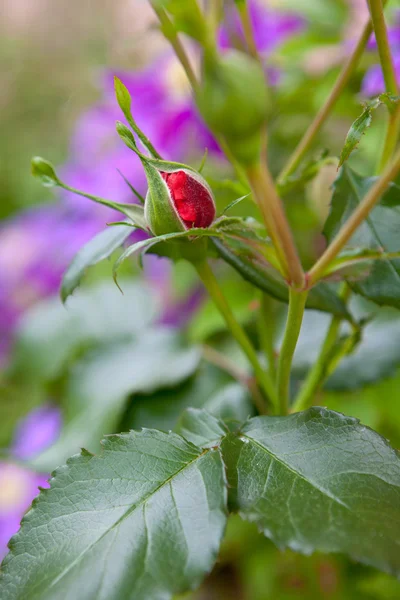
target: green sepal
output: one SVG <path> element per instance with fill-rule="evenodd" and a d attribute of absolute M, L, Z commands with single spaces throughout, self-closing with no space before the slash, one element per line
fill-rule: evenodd
<path fill-rule="evenodd" d="M 145 216 L 146 222 L 149 228 L 154 235 L 161 235 L 185 231 L 186 227 L 180 217 L 174 205 L 170 192 L 166 183 L 159 172 L 173 172 L 179 170 L 189 171 L 195 177 L 201 177 L 193 168 L 185 164 L 149 157 L 141 153 L 137 146 L 132 132 L 122 123 L 117 120 L 116 129 L 119 135 L 124 142 L 132 151 L 136 153 L 142 163 L 145 173 L 148 185 L 148 191 L 145 201 Z M 203 185 L 208 186 L 207 182 L 203 179 Z"/>
<path fill-rule="evenodd" d="M 133 135 L 129 128 L 121 122 L 117 120 L 116 125 L 116 129 L 118 134 L 124 143 L 134 152 L 135 152 L 142 162 L 142 165 L 146 163 L 161 171 L 168 172 L 172 172 L 181 169 L 185 169 L 197 173 L 195 169 L 189 165 L 183 163 L 163 160 L 164 159 L 155 158 L 144 155 L 138 148 Z"/>
<path fill-rule="evenodd" d="M 146 197 L 144 209 L 144 213 L 147 224 L 154 235 L 160 235 L 185 231 L 186 227 L 180 218 L 173 204 L 170 192 L 166 183 L 158 170 L 144 160 L 143 165 L 149 187 Z"/>
<path fill-rule="evenodd" d="M 117 101 L 124 115 L 132 129 L 137 135 L 142 143 L 146 148 L 154 157 L 161 158 L 161 156 L 147 137 L 138 126 L 134 120 L 131 111 L 131 97 L 126 87 L 118 77 L 114 77 L 114 85 Z"/>
<path fill-rule="evenodd" d="M 115 282 L 117 278 L 117 272 L 122 263 L 129 257 L 144 250 L 147 252 L 154 245 L 161 243 L 193 237 L 195 239 L 190 241 L 190 245 L 197 241 L 197 238 L 221 236 L 224 235 L 216 229 L 212 228 L 192 228 L 181 232 L 175 232 L 159 235 L 133 244 L 127 248 L 115 262 L 113 268 L 113 275 Z M 183 252 L 182 258 L 188 258 L 187 252 Z M 196 256 L 193 256 L 191 260 L 195 260 Z M 197 256 L 198 260 L 202 258 L 201 256 Z"/>
<path fill-rule="evenodd" d="M 133 194 L 139 200 L 141 204 L 144 204 L 145 199 L 144 198 L 138 191 L 128 180 L 124 175 L 118 168 L 117 171 L 120 175 Z"/>
<path fill-rule="evenodd" d="M 132 204 L 115 202 L 78 190 L 67 185 L 59 179 L 52 164 L 41 157 L 33 157 L 31 164 L 32 174 L 41 181 L 42 184 L 47 187 L 56 186 L 89 199 L 95 202 L 118 211 L 130 218 L 133 224 L 142 230 L 149 231 L 144 216 L 144 210 L 142 206 Z"/>
<path fill-rule="evenodd" d="M 31 163 L 31 172 L 33 176 L 37 178 L 41 182 L 43 186 L 47 187 L 51 187 L 60 186 L 61 183 L 56 174 L 53 165 L 49 162 L 42 158 L 38 156 L 32 158 Z"/>

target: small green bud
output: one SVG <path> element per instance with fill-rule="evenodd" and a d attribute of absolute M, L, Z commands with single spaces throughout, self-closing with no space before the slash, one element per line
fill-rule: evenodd
<path fill-rule="evenodd" d="M 223 136 L 227 141 L 236 158 L 246 164 L 256 162 L 259 156 L 261 144 L 261 129 L 266 122 L 269 110 L 269 99 L 264 75 L 261 65 L 254 59 L 238 51 L 232 50 L 216 58 L 205 60 L 203 74 L 203 84 L 197 95 L 197 104 L 202 115 L 209 127 L 215 132 Z"/>
<path fill-rule="evenodd" d="M 193 228 L 208 228 L 215 219 L 215 204 L 212 192 L 207 183 L 201 175 L 194 171 L 179 167 L 165 171 L 159 170 L 149 164 L 144 163 L 149 188 L 145 201 L 145 216 L 148 226 L 155 236 L 189 230 Z"/>
<path fill-rule="evenodd" d="M 38 178 L 44 186 L 49 187 L 59 186 L 61 183 L 56 174 L 54 168 L 51 163 L 40 157 L 33 157 L 31 161 L 31 171 L 34 177 Z"/>

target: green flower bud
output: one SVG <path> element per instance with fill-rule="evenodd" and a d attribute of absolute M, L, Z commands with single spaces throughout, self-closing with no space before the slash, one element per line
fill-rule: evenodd
<path fill-rule="evenodd" d="M 200 111 L 207 124 L 214 132 L 223 136 L 227 141 L 231 150 L 239 161 L 246 164 L 250 164 L 258 160 L 261 143 L 261 130 L 267 119 L 269 108 L 269 99 L 264 75 L 261 65 L 254 59 L 240 52 L 232 50 L 213 60 L 207 58 L 204 63 L 203 84 L 197 95 L 197 103 Z"/>

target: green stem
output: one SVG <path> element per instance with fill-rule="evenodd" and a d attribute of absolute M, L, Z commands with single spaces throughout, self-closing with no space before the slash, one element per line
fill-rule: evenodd
<path fill-rule="evenodd" d="M 259 62 L 261 63 L 256 44 L 255 40 L 248 7 L 248 2 L 245 2 L 238 4 L 238 10 L 242 25 L 243 29 L 244 36 L 248 50 L 249 54 Z"/>
<path fill-rule="evenodd" d="M 276 325 L 275 327 L 276 320 L 273 308 L 274 306 L 274 302 L 272 298 L 266 294 L 262 293 L 260 297 L 260 306 L 258 314 L 258 328 L 260 345 L 268 362 L 269 370 L 272 379 L 275 381 L 276 377 L 276 358 L 274 344 Z"/>
<path fill-rule="evenodd" d="M 308 291 L 299 292 L 292 288 L 289 288 L 289 307 L 284 335 L 279 357 L 277 382 L 278 381 L 279 414 L 284 415 L 288 414 L 289 404 L 289 397 L 290 377 L 292 361 L 300 332 Z"/>
<path fill-rule="evenodd" d="M 356 230 L 367 217 L 384 192 L 391 181 L 396 177 L 400 170 L 400 149 L 395 156 L 392 162 L 385 170 L 382 175 L 370 189 L 350 217 L 341 228 L 334 239 L 308 273 L 308 285 L 311 286 L 324 276 L 326 269 L 347 243 Z"/>
<path fill-rule="evenodd" d="M 331 91 L 326 101 L 319 111 L 278 177 L 278 183 L 282 184 L 287 177 L 294 173 L 313 143 L 322 126 L 332 111 L 337 101 L 357 66 L 372 32 L 372 25 L 370 20 L 365 26 L 358 41 L 356 46 L 341 70 Z"/>
<path fill-rule="evenodd" d="M 253 194 L 255 200 L 259 208 L 270 237 L 277 253 L 283 272 L 289 284 L 297 288 L 302 288 L 304 284 L 304 273 L 286 216 L 282 202 L 276 190 L 273 180 L 266 164 L 261 162 L 257 165 L 248 167 L 246 172 Z"/>
<path fill-rule="evenodd" d="M 188 58 L 185 50 L 180 40 L 177 32 L 173 23 L 164 9 L 159 6 L 159 3 L 151 1 L 151 5 L 159 20 L 161 25 L 162 31 L 165 37 L 170 43 L 177 57 L 181 64 L 194 91 L 198 90 L 198 84 L 196 76 Z"/>
<path fill-rule="evenodd" d="M 291 412 L 298 412 L 304 410 L 312 405 L 316 393 L 323 383 L 329 373 L 329 359 L 333 348 L 336 342 L 342 320 L 341 316 L 333 316 L 327 332 L 318 358 L 310 370 L 292 407 Z M 348 285 L 344 283 L 341 288 L 339 295 L 345 303 L 348 301 L 351 291 Z"/>
<path fill-rule="evenodd" d="M 383 12 L 383 5 L 382 0 L 368 0 L 372 23 L 375 34 L 386 90 L 389 93 L 396 95 L 397 93 L 397 86 L 396 75 L 390 49 L 388 38 L 386 25 Z"/>
<path fill-rule="evenodd" d="M 247 335 L 236 319 L 222 291 L 214 274 L 207 261 L 193 263 L 210 296 L 219 310 L 233 336 L 239 344 L 253 367 L 255 375 L 260 386 L 270 401 L 273 408 L 277 408 L 277 401 L 276 392 L 272 381 L 268 373 L 264 371 L 259 362 L 256 352 Z M 256 406 L 261 414 L 266 414 L 266 408 L 264 404 L 263 406 Z"/>
<path fill-rule="evenodd" d="M 394 95 L 398 95 L 398 88 L 395 69 L 389 43 L 386 24 L 384 17 L 382 0 L 368 0 L 371 17 L 377 43 L 379 56 L 385 84 L 386 92 Z M 400 106 L 397 106 L 389 116 L 382 154 L 378 168 L 378 173 L 382 170 L 390 159 L 395 149 L 400 129 Z"/>

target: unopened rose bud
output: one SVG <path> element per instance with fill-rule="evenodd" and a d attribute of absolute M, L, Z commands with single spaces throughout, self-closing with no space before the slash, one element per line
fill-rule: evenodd
<path fill-rule="evenodd" d="M 145 216 L 149 227 L 154 235 L 183 231 L 193 228 L 208 228 L 215 219 L 215 203 L 212 192 L 206 181 L 197 173 L 188 169 L 181 168 L 174 170 L 153 172 L 153 176 L 149 179 L 149 190 L 146 197 L 145 206 Z M 158 175 L 159 181 L 155 180 Z"/>

